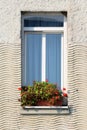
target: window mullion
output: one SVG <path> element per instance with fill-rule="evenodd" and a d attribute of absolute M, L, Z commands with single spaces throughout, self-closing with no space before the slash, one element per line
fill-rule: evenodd
<path fill-rule="evenodd" d="M 42 72 L 41 70 L 42 74 L 41 73 L 42 76 L 42 81 L 45 81 L 46 79 L 46 34 L 42 34 Z"/>

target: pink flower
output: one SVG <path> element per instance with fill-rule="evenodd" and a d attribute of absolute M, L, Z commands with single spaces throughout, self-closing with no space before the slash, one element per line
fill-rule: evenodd
<path fill-rule="evenodd" d="M 18 88 L 18 90 L 22 90 L 22 88 Z"/>
<path fill-rule="evenodd" d="M 46 79 L 46 82 L 48 82 L 48 79 Z"/>

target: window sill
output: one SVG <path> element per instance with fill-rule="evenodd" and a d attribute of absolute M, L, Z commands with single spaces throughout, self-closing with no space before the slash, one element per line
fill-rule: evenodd
<path fill-rule="evenodd" d="M 56 114 L 61 115 L 65 115 L 70 114 L 69 107 L 67 106 L 26 106 L 21 109 L 21 114 L 24 115 L 29 115 L 27 114 L 32 115 L 40 115 L 38 114 L 43 115 L 49 114 L 47 115 L 54 115 L 54 114 L 58 115 Z"/>

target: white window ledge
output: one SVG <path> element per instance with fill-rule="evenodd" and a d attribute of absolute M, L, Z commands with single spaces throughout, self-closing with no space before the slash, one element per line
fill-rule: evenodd
<path fill-rule="evenodd" d="M 70 114 L 69 107 L 67 106 L 26 106 L 21 109 L 21 114 L 24 115 L 29 115 L 27 114 L 32 115 L 39 115 L 37 114 L 44 115 L 42 114 L 46 115 L 48 114 L 49 115 L 56 114 L 60 115 L 65 114 Z"/>

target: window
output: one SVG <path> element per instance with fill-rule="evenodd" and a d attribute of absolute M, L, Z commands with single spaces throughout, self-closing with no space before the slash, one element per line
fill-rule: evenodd
<path fill-rule="evenodd" d="M 23 16 L 23 33 L 22 52 L 22 86 L 25 86 L 32 85 L 33 80 L 34 81 L 46 81 L 46 79 L 50 82 L 58 84 L 58 86 L 60 89 L 66 85 L 67 81 L 67 59 L 66 52 L 67 48 L 66 39 L 66 24 L 67 26 L 66 17 L 62 14 L 32 14 L 30 15 Z"/>

